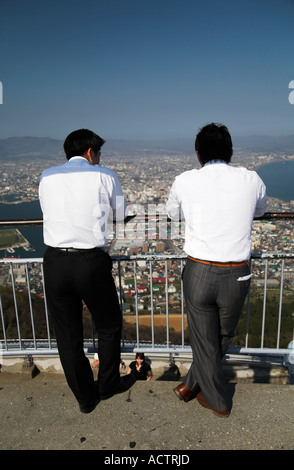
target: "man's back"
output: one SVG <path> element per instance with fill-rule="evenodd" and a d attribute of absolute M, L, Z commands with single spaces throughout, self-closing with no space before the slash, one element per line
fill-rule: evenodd
<path fill-rule="evenodd" d="M 39 191 L 41 205 L 44 215 L 44 240 L 46 245 L 58 247 L 92 248 L 99 246 L 104 246 L 107 241 L 107 221 L 112 209 L 115 219 L 123 219 L 125 215 L 125 203 L 117 176 L 112 170 L 98 165 L 92 165 L 83 157 L 72 157 L 67 163 L 47 169 L 42 173 Z"/>

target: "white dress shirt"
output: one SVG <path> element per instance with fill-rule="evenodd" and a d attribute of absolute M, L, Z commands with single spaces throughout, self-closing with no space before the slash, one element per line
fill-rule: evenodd
<path fill-rule="evenodd" d="M 72 158 L 64 164 L 47 169 L 42 173 L 39 186 L 39 195 L 40 203 L 43 214 L 43 221 L 44 243 L 52 247 L 68 247 L 88 249 L 105 246 L 107 242 L 107 222 L 112 216 L 114 220 L 123 220 L 127 214 L 127 210 L 120 183 L 115 172 L 99 165 L 92 165 L 83 157 L 77 156 Z"/>
<path fill-rule="evenodd" d="M 265 185 L 256 172 L 241 168 L 233 167 L 221 161 L 207 162 L 204 167 L 185 172 L 176 177 L 171 189 L 166 208 L 169 216 L 172 220 L 185 220 L 185 238 L 184 251 L 191 257 L 204 260 L 224 262 L 235 261 L 241 261 L 249 259 L 251 254 L 251 231 L 253 218 L 264 215 L 267 202 Z"/>

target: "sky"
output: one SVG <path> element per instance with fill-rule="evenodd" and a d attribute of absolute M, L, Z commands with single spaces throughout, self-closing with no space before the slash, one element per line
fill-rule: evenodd
<path fill-rule="evenodd" d="M 0 96 L 0 138 L 20 136 L 48 137 L 62 139 L 74 129 L 89 128 L 106 139 L 173 139 L 194 137 L 200 127 L 209 122 L 218 122 L 227 125 L 233 136 L 268 135 L 276 136 L 294 134 L 294 105 L 290 101 L 290 82 L 294 80 L 294 0 L 213 0 L 207 1 L 191 0 L 0 0 L 0 81 L 2 85 L 2 101 Z"/>

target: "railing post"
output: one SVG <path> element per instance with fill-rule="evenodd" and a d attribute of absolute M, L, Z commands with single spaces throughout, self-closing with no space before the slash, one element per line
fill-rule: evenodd
<path fill-rule="evenodd" d="M 152 346 L 154 349 L 154 313 L 153 294 L 153 263 L 151 259 L 150 261 L 149 271 L 150 279 L 150 293 L 151 311 L 151 336 Z"/>
<path fill-rule="evenodd" d="M 8 349 L 8 347 L 6 333 L 4 317 L 3 307 L 2 303 L 1 292 L 0 290 L 0 305 L 1 319 L 3 334 L 4 341 L 6 352 Z"/>
<path fill-rule="evenodd" d="M 121 261 L 119 258 L 117 261 L 118 265 L 119 283 L 119 292 L 120 302 L 122 321 L 122 330 L 121 334 L 122 344 L 124 347 L 124 340 L 125 340 L 124 335 L 124 331 L 123 312 L 123 294 L 121 276 Z"/>
<path fill-rule="evenodd" d="M 266 305 L 267 286 L 268 265 L 268 259 L 266 259 L 265 262 L 265 270 L 264 289 L 264 293 L 263 310 L 262 323 L 261 342 L 261 348 L 263 348 L 264 342 L 264 335 L 265 323 Z"/>
<path fill-rule="evenodd" d="M 181 271 L 180 269 L 181 275 L 180 273 L 181 279 L 181 316 L 182 334 L 182 347 L 184 347 L 184 333 L 185 329 L 184 318 L 184 301 L 183 282 L 182 278 L 183 268 L 183 260 L 181 259 L 180 265 L 181 267 Z"/>
<path fill-rule="evenodd" d="M 136 319 L 136 330 L 137 344 L 138 349 L 139 347 L 139 325 L 138 306 L 138 300 L 137 281 L 137 264 L 135 259 L 134 262 L 134 281 L 135 297 L 135 301 Z"/>
<path fill-rule="evenodd" d="M 167 260 L 165 260 L 165 279 L 166 297 L 166 339 L 167 347 L 169 347 L 169 312 L 168 299 L 169 301 L 168 292 L 168 275 L 167 264 Z"/>
<path fill-rule="evenodd" d="M 46 295 L 46 289 L 44 277 L 44 273 L 43 262 L 41 262 L 41 268 L 42 278 L 44 297 L 44 301 L 45 311 L 46 321 L 47 333 L 48 337 L 49 349 L 51 349 L 51 338 L 49 324 L 49 319 L 47 302 Z"/>
<path fill-rule="evenodd" d="M 28 295 L 30 311 L 31 320 L 33 339 L 35 349 L 37 348 L 35 331 L 34 320 L 32 304 L 31 294 L 29 277 L 28 270 L 28 263 L 25 264 L 25 269 L 27 284 Z"/>
<path fill-rule="evenodd" d="M 282 259 L 281 278 L 280 292 L 279 307 L 278 327 L 277 336 L 277 343 L 276 347 L 279 348 L 280 340 L 281 319 L 282 311 L 282 297 L 283 291 L 284 273 L 284 259 Z"/>
<path fill-rule="evenodd" d="M 21 339 L 21 335 L 20 328 L 18 311 L 16 294 L 13 267 L 12 263 L 10 263 L 10 269 L 12 286 L 14 302 L 15 311 L 17 328 L 18 334 L 19 346 L 21 350 L 22 348 Z"/>
<path fill-rule="evenodd" d="M 246 324 L 245 341 L 245 345 L 246 349 L 248 347 L 249 331 L 249 327 L 250 309 L 250 296 L 251 282 L 250 284 L 247 297 L 247 313 Z M 250 271 L 252 271 L 252 260 L 250 260 Z"/>

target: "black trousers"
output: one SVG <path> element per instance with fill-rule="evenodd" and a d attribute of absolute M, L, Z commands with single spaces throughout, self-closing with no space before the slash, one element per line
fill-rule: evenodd
<path fill-rule="evenodd" d="M 91 366 L 83 350 L 83 326 L 82 321 L 83 301 L 87 306 L 92 316 L 98 336 L 98 351 L 99 359 L 98 388 L 102 394 L 107 394 L 118 386 L 120 378 L 119 370 L 120 362 L 120 347 L 122 320 L 117 293 L 112 275 L 112 261 L 109 255 L 102 250 L 67 252 L 52 248 L 48 248 L 44 257 L 44 267 L 45 289 L 49 312 L 52 318 L 61 362 L 68 384 L 80 405 L 87 407 L 92 401 L 95 394 L 94 378 Z"/>

